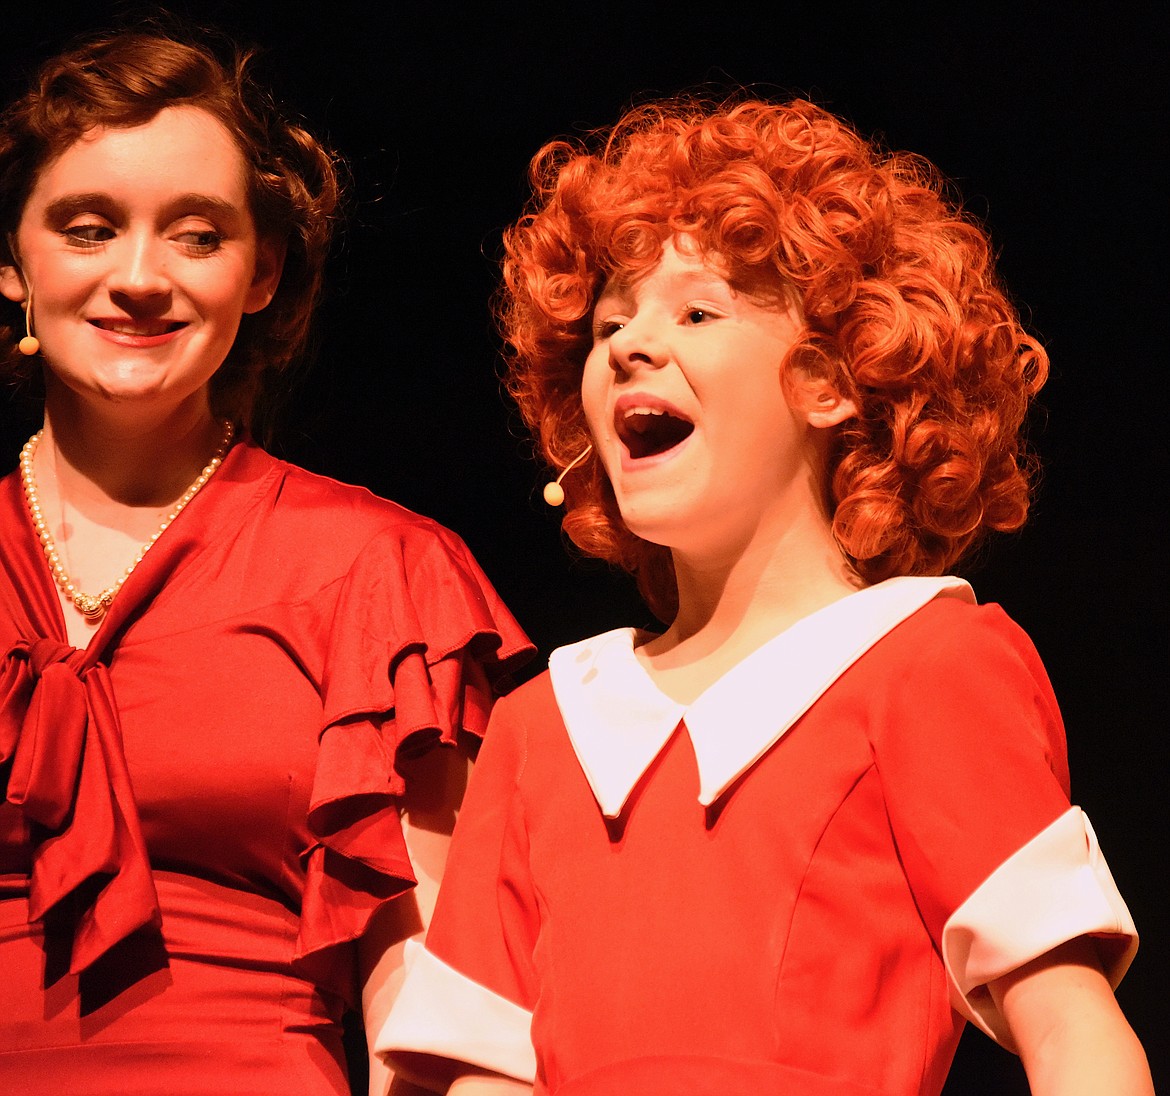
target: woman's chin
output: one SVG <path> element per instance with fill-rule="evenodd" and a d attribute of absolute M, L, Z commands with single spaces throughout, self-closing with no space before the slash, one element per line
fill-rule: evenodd
<path fill-rule="evenodd" d="M 209 380 L 197 386 L 172 384 L 166 376 L 145 374 L 141 371 L 88 377 L 82 381 L 75 378 L 57 378 L 64 383 L 46 388 L 46 398 L 51 412 L 68 404 L 74 412 L 83 415 L 87 413 L 105 417 L 113 414 L 160 420 L 166 419 L 185 407 L 192 406 L 209 409 Z"/>

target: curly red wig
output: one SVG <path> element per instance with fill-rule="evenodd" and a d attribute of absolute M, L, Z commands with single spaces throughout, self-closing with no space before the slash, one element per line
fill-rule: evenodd
<path fill-rule="evenodd" d="M 579 392 L 583 363 L 591 345 L 591 310 L 609 278 L 637 276 L 658 262 L 664 240 L 685 233 L 736 276 L 768 278 L 798 299 L 807 325 L 784 364 L 827 379 L 857 404 L 858 415 L 837 429 L 825 482 L 837 544 L 864 580 L 947 571 L 990 530 L 1013 531 L 1026 520 L 1033 467 L 1019 436 L 1029 402 L 1048 375 L 1046 352 L 1025 330 L 997 280 L 987 233 L 949 201 L 937 172 L 918 156 L 884 152 L 836 117 L 806 100 L 782 105 L 753 100 L 710 106 L 694 100 L 672 100 L 634 108 L 612 130 L 586 142 L 549 142 L 534 158 L 530 172 L 535 196 L 528 213 L 505 233 L 504 279 L 497 310 L 509 350 L 506 384 L 550 465 L 561 470 L 590 442 Z M 581 550 L 632 571 L 649 606 L 665 621 L 674 616 L 677 597 L 669 552 L 634 536 L 624 525 L 599 460 L 591 455 L 566 477 L 565 531 Z"/>
<path fill-rule="evenodd" d="M 93 126 L 138 126 L 172 105 L 193 105 L 210 112 L 231 133 L 243 155 L 252 214 L 262 235 L 281 244 L 285 255 L 281 279 L 271 304 L 256 314 L 244 316 L 236 342 L 211 384 L 216 413 L 258 428 L 257 401 L 306 350 L 341 191 L 335 157 L 302 127 L 286 119 L 252 77 L 252 55 L 229 42 L 188 30 L 146 29 L 99 33 L 44 63 L 28 92 L 0 114 L 0 263 L 14 263 L 9 244 L 40 171 Z M 24 321 L 14 305 L 0 316 L 0 372 L 19 376 L 30 364 L 14 350 Z"/>

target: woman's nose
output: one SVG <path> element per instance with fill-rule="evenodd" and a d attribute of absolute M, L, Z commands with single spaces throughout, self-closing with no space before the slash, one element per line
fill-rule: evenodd
<path fill-rule="evenodd" d="M 126 235 L 120 242 L 122 246 L 114 250 L 114 260 L 107 276 L 107 287 L 111 294 L 116 294 L 137 298 L 149 298 L 167 293 L 170 289 L 170 280 L 166 268 L 167 258 L 163 242 L 144 235 Z"/>

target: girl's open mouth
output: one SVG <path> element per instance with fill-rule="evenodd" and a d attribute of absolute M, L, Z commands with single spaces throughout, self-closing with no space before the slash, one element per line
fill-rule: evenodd
<path fill-rule="evenodd" d="M 632 407 L 619 414 L 616 419 L 616 430 L 619 438 L 633 459 L 641 459 L 662 454 L 677 446 L 694 431 L 694 423 L 662 408 Z"/>

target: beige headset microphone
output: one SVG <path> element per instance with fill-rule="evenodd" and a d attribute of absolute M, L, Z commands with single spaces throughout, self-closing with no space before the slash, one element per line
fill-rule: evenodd
<path fill-rule="evenodd" d="M 590 443 L 560 474 L 555 481 L 547 483 L 543 490 L 543 499 L 549 506 L 556 507 L 562 505 L 565 499 L 565 493 L 561 483 L 564 478 L 572 469 L 592 452 L 593 447 Z"/>

